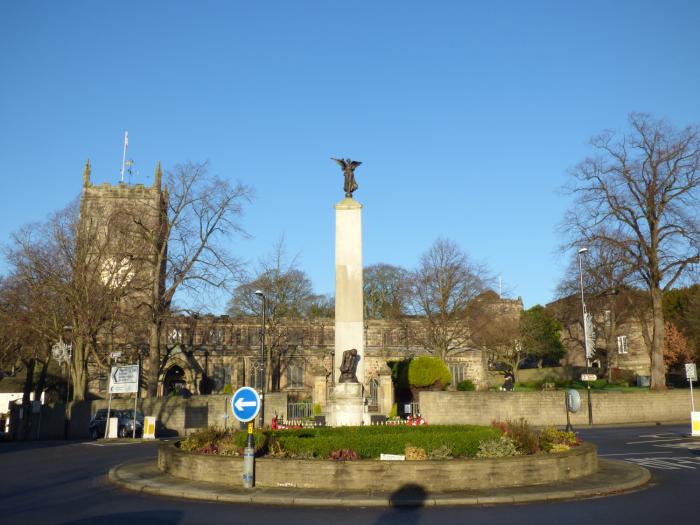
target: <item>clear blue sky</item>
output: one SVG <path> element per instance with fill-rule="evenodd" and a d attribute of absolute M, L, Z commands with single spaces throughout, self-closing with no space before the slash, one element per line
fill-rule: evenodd
<path fill-rule="evenodd" d="M 412 267 L 437 236 L 451 238 L 476 259 L 484 261 L 527 306 L 550 301 L 565 264 L 556 249 L 560 241 L 555 229 L 569 201 L 557 191 L 566 180 L 567 170 L 587 155 L 590 136 L 606 128 L 624 128 L 628 112 L 642 111 L 669 118 L 676 126 L 700 122 L 700 1 L 556 1 L 546 2 L 392 1 L 369 0 L 349 2 L 233 1 L 5 2 L 0 9 L 0 165 L 4 196 L 0 216 L 0 241 L 4 243 L 19 225 L 44 218 L 80 193 L 83 163 L 91 158 L 94 182 L 118 182 L 124 130 L 130 131 L 129 153 L 141 175 L 133 181 L 150 183 L 158 159 L 166 168 L 178 162 L 209 160 L 214 173 L 255 186 L 257 197 L 242 220 L 253 239 L 237 241 L 232 250 L 251 263 L 270 249 L 281 233 L 320 293 L 334 292 L 334 204 L 342 198 L 342 173 L 329 156 L 348 156 L 361 161 L 356 197 L 364 206 L 364 264 L 383 262 Z"/>

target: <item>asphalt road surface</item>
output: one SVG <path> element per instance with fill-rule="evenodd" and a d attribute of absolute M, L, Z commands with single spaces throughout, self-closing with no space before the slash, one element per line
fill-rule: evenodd
<path fill-rule="evenodd" d="M 538 524 L 662 524 L 699 523 L 698 496 L 700 492 L 700 439 L 688 438 L 689 426 L 634 427 L 577 429 L 583 437 L 598 444 L 600 456 L 624 460 L 645 466 L 652 472 L 653 480 L 648 488 L 633 493 L 603 498 L 553 503 L 484 507 L 390 509 L 273 507 L 211 503 L 147 496 L 114 488 L 105 478 L 110 467 L 130 459 L 155 457 L 157 443 L 52 442 L 32 443 L 0 443 L 0 524 L 157 524 L 258 524 L 262 525 L 369 524 L 375 525 L 460 524 Z"/>

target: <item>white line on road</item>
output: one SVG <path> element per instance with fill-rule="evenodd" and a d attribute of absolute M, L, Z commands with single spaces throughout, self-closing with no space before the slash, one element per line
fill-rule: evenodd
<path fill-rule="evenodd" d="M 102 447 L 109 446 L 132 445 L 138 443 L 136 442 L 125 442 L 105 443 L 87 442 L 83 442 L 80 444 L 87 445 L 98 446 Z"/>
<path fill-rule="evenodd" d="M 671 454 L 674 452 L 670 451 L 647 451 L 643 452 L 639 452 L 621 453 L 603 454 L 599 454 L 599 456 L 622 456 L 629 455 L 652 454 Z"/>
<path fill-rule="evenodd" d="M 636 444 L 655 443 L 667 441 L 677 441 L 685 439 L 684 437 L 675 437 L 677 438 L 659 439 L 642 441 L 628 442 L 626 443 L 627 445 Z"/>
<path fill-rule="evenodd" d="M 623 460 L 627 462 L 636 464 L 653 469 L 666 470 L 674 470 L 687 469 L 696 470 L 700 465 L 700 457 L 682 457 L 660 458 L 646 457 L 648 458 L 630 458 Z"/>

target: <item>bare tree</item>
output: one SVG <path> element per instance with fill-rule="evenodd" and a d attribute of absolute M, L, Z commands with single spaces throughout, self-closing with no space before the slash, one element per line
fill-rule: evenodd
<path fill-rule="evenodd" d="M 383 263 L 366 266 L 363 271 L 363 280 L 365 312 L 365 317 L 369 319 L 395 319 L 405 314 L 406 306 L 408 281 L 407 276 L 408 272 L 404 268 Z"/>
<path fill-rule="evenodd" d="M 470 342 L 485 352 L 490 366 L 512 374 L 514 381 L 518 382 L 518 374 L 519 364 L 525 356 L 526 350 L 523 344 L 523 332 L 521 320 L 522 310 L 513 308 L 509 303 L 503 301 L 496 293 L 489 291 L 471 301 L 468 308 L 471 333 Z"/>
<path fill-rule="evenodd" d="M 468 305 L 480 293 L 484 291 L 490 279 L 489 273 L 484 266 L 475 263 L 452 241 L 445 239 L 439 239 L 422 255 L 417 269 L 410 274 L 409 310 L 421 319 L 421 327 L 413 336 L 418 343 L 444 361 L 449 354 L 466 347 L 469 341 L 470 332 L 468 324 Z"/>
<path fill-rule="evenodd" d="M 207 163 L 187 163 L 178 165 L 166 176 L 167 184 L 161 198 L 146 215 L 133 216 L 133 232 L 148 248 L 139 256 L 151 269 L 153 278 L 140 306 L 146 310 L 149 339 L 148 378 L 148 396 L 156 396 L 164 359 L 161 351 L 162 331 L 172 308 L 175 296 L 180 290 L 191 295 L 205 294 L 227 288 L 240 277 L 240 262 L 226 249 L 233 236 L 247 236 L 239 222 L 244 206 L 252 199 L 252 189 L 240 183 L 232 184 L 218 177 L 209 175 Z M 156 183 L 160 186 L 161 173 L 159 165 L 156 172 Z"/>
<path fill-rule="evenodd" d="M 131 273 L 126 270 L 124 261 L 127 250 L 127 237 L 123 235 L 124 216 L 120 207 L 111 208 L 102 222 L 81 221 L 78 203 L 74 202 L 66 208 L 52 215 L 47 222 L 27 225 L 13 235 L 13 242 L 5 252 L 12 269 L 12 277 L 23 291 L 12 307 L 20 317 L 23 330 L 33 333 L 36 341 L 41 341 L 46 356 L 52 344 L 64 336 L 66 326 L 71 329 L 72 355 L 70 363 L 74 400 L 85 399 L 88 381 L 88 361 L 102 368 L 108 366 L 99 343 L 101 334 L 108 325 L 117 326 L 120 318 L 120 304 L 130 292 Z"/>
<path fill-rule="evenodd" d="M 646 287 L 650 298 L 652 314 L 651 335 L 648 348 L 651 359 L 651 388 L 665 389 L 665 368 L 663 357 L 664 319 L 661 294 L 683 278 L 690 266 L 700 261 L 700 222 L 698 214 L 698 187 L 700 183 L 700 133 L 696 126 L 679 130 L 665 122 L 643 114 L 632 114 L 629 120 L 631 132 L 621 135 L 606 131 L 591 140 L 597 155 L 586 159 L 574 168 L 570 188 L 576 202 L 564 221 L 573 245 L 583 237 L 615 246 L 619 251 L 626 265 L 633 268 L 635 277 Z"/>
<path fill-rule="evenodd" d="M 310 315 L 312 306 L 318 301 L 318 296 L 314 295 L 311 282 L 303 270 L 298 267 L 296 257 L 288 261 L 284 238 L 280 238 L 275 244 L 271 253 L 266 257 L 260 260 L 255 275 L 243 278 L 243 283 L 234 290 L 228 309 L 229 315 L 259 315 L 262 310 L 262 302 L 255 294 L 257 290 L 264 292 L 266 309 L 265 315 L 266 325 L 266 383 L 267 389 L 275 390 L 279 389 L 279 379 L 284 370 L 282 369 L 289 360 L 282 357 L 291 357 L 289 348 L 290 340 L 290 321 L 306 318 Z"/>

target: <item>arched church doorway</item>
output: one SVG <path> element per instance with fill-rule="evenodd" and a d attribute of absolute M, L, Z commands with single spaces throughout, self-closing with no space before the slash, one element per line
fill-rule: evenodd
<path fill-rule="evenodd" d="M 186 387 L 185 374 L 183 369 L 179 365 L 175 365 L 170 367 L 165 374 L 163 381 L 163 394 L 166 396 L 173 392 L 179 394 Z"/>

